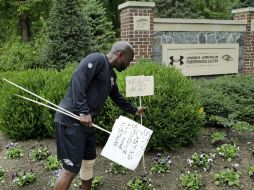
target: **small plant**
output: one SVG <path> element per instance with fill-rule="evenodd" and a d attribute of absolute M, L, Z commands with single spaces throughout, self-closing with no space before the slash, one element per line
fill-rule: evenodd
<path fill-rule="evenodd" d="M 161 156 L 161 154 L 157 154 L 157 156 L 153 158 L 153 162 L 152 165 L 151 170 L 153 174 L 162 174 L 162 175 L 169 172 L 170 167 L 172 163 L 171 157 L 170 156 L 164 157 Z"/>
<path fill-rule="evenodd" d="M 92 181 L 92 190 L 97 190 L 99 189 L 99 185 L 100 187 L 103 183 L 103 176 L 95 176 Z M 73 184 L 75 188 L 81 188 L 81 183 L 82 185 L 81 179 L 78 179 L 76 183 Z"/>
<path fill-rule="evenodd" d="M 251 146 L 251 151 L 254 156 L 254 145 Z"/>
<path fill-rule="evenodd" d="M 31 171 L 27 172 L 21 172 L 17 174 L 15 179 L 14 179 L 13 183 L 17 184 L 20 187 L 22 187 L 35 181 L 36 179 L 36 175 Z"/>
<path fill-rule="evenodd" d="M 56 155 L 52 155 L 48 156 L 48 157 L 45 164 L 45 168 L 49 170 L 55 170 L 59 168 L 61 164 L 62 163 L 58 160 Z"/>
<path fill-rule="evenodd" d="M 6 182 L 5 181 L 4 179 L 5 175 L 5 171 L 2 167 L 1 165 L 0 168 L 0 183 Z"/>
<path fill-rule="evenodd" d="M 240 173 L 236 171 L 238 170 L 228 168 L 224 170 L 219 172 L 214 175 L 215 183 L 217 185 L 226 184 L 230 186 L 240 186 Z"/>
<path fill-rule="evenodd" d="M 203 153 L 199 155 L 200 154 L 194 153 L 191 158 L 192 159 L 188 159 L 187 162 L 189 165 L 197 168 L 203 167 L 204 171 L 206 171 L 210 169 L 213 162 L 212 156 L 213 157 L 215 156 L 211 154 L 207 154 Z"/>
<path fill-rule="evenodd" d="M 21 149 L 16 147 L 12 147 L 8 149 L 6 153 L 6 157 L 4 158 L 10 159 L 19 158 L 24 155 Z"/>
<path fill-rule="evenodd" d="M 202 178 L 201 174 L 200 174 L 196 172 L 188 172 L 190 171 L 186 172 L 185 174 L 181 174 L 180 179 L 180 183 L 181 187 L 187 190 L 198 190 L 202 185 Z"/>
<path fill-rule="evenodd" d="M 36 161 L 45 159 L 49 156 L 49 152 L 47 148 L 45 147 L 39 147 L 41 148 L 34 149 L 32 150 L 30 155 L 32 159 L 32 161 Z"/>
<path fill-rule="evenodd" d="M 124 167 L 116 163 L 110 163 L 110 167 L 109 171 L 114 174 L 123 174 L 127 173 L 127 168 Z"/>
<path fill-rule="evenodd" d="M 92 190 L 98 190 L 99 189 L 99 185 L 100 187 L 103 183 L 103 176 L 95 176 L 92 182 Z"/>
<path fill-rule="evenodd" d="M 249 176 L 254 180 L 254 165 L 253 165 L 249 168 L 248 172 Z"/>
<path fill-rule="evenodd" d="M 224 132 L 216 132 L 212 134 L 211 135 L 211 143 L 214 144 L 218 144 L 224 141 L 226 137 L 226 133 Z"/>
<path fill-rule="evenodd" d="M 224 145 L 220 145 L 222 146 L 218 148 L 217 149 L 218 154 L 229 161 L 230 161 L 238 155 L 238 153 L 239 147 L 238 147 L 234 144 L 235 145 L 227 144 L 222 144 Z"/>
<path fill-rule="evenodd" d="M 151 179 L 146 177 L 147 176 L 140 176 L 142 177 L 138 177 L 131 180 L 127 183 L 128 189 L 133 190 L 154 190 L 154 188 L 152 184 Z"/>
<path fill-rule="evenodd" d="M 253 127 L 247 122 L 242 121 L 238 121 L 234 126 L 233 124 L 233 129 L 240 131 L 251 132 L 253 131 Z"/>

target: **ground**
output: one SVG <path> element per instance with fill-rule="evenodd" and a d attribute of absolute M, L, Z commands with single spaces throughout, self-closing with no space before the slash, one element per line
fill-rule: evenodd
<path fill-rule="evenodd" d="M 40 161 L 32 162 L 29 153 L 32 148 L 40 145 L 47 146 L 51 153 L 56 153 L 55 139 L 33 140 L 18 142 L 17 146 L 23 149 L 25 154 L 21 158 L 15 159 L 4 159 L 6 150 L 4 146 L 11 141 L 0 135 L 0 165 L 7 171 L 5 179 L 5 182 L 0 184 L 0 190 L 16 190 L 20 189 L 31 190 L 47 190 L 54 189 L 48 184 L 54 172 L 46 171 L 44 168 L 44 161 Z M 254 134 L 248 133 L 238 133 L 233 135 L 233 140 L 237 142 L 240 148 L 239 153 L 239 157 L 235 159 L 231 162 L 223 160 L 219 157 L 217 155 L 210 171 L 206 172 L 202 172 L 204 179 L 204 186 L 199 189 L 204 190 L 226 190 L 233 189 L 253 190 L 254 182 L 248 175 L 248 170 L 251 165 L 254 165 L 254 157 L 251 150 L 251 147 L 254 143 Z M 215 146 L 210 143 L 210 133 L 218 129 L 206 128 L 194 144 L 176 151 L 172 151 L 160 152 L 164 156 L 172 156 L 172 165 L 169 173 L 162 176 L 155 174 L 151 174 L 150 170 L 152 161 L 152 159 L 158 152 L 151 152 L 145 153 L 145 163 L 147 175 L 155 186 L 155 190 L 180 190 L 179 183 L 179 177 L 181 173 L 189 170 L 190 168 L 187 163 L 187 159 L 192 157 L 190 156 L 196 152 L 200 154 L 202 151 L 208 153 L 215 149 Z M 144 172 L 142 165 L 142 159 L 138 168 L 134 171 L 129 171 L 125 174 L 112 174 L 105 171 L 109 169 L 110 161 L 100 155 L 101 148 L 97 149 L 98 156 L 95 168 L 95 176 L 103 176 L 103 185 L 99 186 L 99 190 L 118 190 L 125 189 L 128 181 L 135 177 L 141 176 Z M 226 166 L 230 167 L 231 165 L 236 163 L 240 165 L 237 170 L 241 172 L 241 183 L 240 187 L 216 186 L 214 183 L 213 178 L 214 174 L 221 170 Z M 13 184 L 13 174 L 21 169 L 27 171 L 31 169 L 37 174 L 37 180 L 33 183 L 20 188 Z M 79 189 L 73 186 L 78 182 L 76 178 L 70 189 L 72 190 Z"/>

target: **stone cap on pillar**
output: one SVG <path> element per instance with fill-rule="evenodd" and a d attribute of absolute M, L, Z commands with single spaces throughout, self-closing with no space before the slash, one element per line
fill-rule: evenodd
<path fill-rule="evenodd" d="M 248 7 L 246 8 L 235 9 L 233 10 L 232 11 L 233 14 L 242 13 L 250 12 L 254 12 L 254 7 Z"/>
<path fill-rule="evenodd" d="M 139 7 L 150 8 L 154 8 L 155 6 L 155 2 L 148 2 L 132 1 L 128 1 L 122 4 L 118 5 L 118 10 L 120 10 L 130 7 Z"/>

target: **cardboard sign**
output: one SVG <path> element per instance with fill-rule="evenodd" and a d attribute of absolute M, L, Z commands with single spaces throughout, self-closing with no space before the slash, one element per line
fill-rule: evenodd
<path fill-rule="evenodd" d="M 131 170 L 135 170 L 140 160 L 143 155 L 145 150 L 153 131 L 147 128 L 132 120 L 122 116 L 121 116 L 116 120 L 109 138 L 101 153 L 105 157 Z"/>
<path fill-rule="evenodd" d="M 127 76 L 126 79 L 126 97 L 146 96 L 150 95 L 154 95 L 154 77 L 152 76 Z"/>

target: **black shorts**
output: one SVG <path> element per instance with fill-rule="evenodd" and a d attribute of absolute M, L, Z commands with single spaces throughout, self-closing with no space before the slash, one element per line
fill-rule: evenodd
<path fill-rule="evenodd" d="M 80 170 L 82 162 L 82 160 L 92 160 L 96 158 L 96 136 L 95 132 L 86 132 L 84 126 L 77 124 L 72 125 L 74 126 L 66 126 L 62 125 L 57 122 L 55 123 L 56 127 L 56 135 L 57 153 L 58 159 L 62 161 L 63 167 L 65 169 L 73 173 L 78 173 Z"/>

